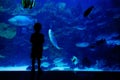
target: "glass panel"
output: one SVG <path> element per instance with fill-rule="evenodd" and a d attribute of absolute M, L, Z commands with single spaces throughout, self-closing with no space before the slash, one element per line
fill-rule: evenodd
<path fill-rule="evenodd" d="M 43 52 L 41 60 L 41 66 L 42 70 L 47 71 L 59 70 L 62 71 L 119 71 L 120 69 L 120 4 L 120 0 L 0 0 L 0 71 L 19 70 L 31 70 L 31 57 L 30 59 L 32 45 L 30 41 L 30 39 L 31 35 L 34 31 L 33 27 L 36 22 L 40 22 L 42 25 L 42 31 L 41 31 L 44 35 L 45 41 L 43 47 Z M 37 66 L 37 60 L 35 65 Z"/>

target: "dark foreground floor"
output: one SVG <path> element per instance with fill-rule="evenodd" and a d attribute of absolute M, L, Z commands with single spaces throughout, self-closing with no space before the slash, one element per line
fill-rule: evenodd
<path fill-rule="evenodd" d="M 39 80 L 120 80 L 120 72 L 84 72 L 78 71 L 80 72 L 65 71 L 46 71 L 40 76 Z M 29 71 L 3 71 L 5 72 L 0 71 L 0 80 L 31 80 L 31 72 Z M 37 80 L 37 73 L 36 71 L 36 75 L 35 78 L 36 76 L 35 80 Z"/>

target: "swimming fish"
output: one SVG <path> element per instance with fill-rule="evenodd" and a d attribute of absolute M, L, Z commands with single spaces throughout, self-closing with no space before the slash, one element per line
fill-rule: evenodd
<path fill-rule="evenodd" d="M 48 32 L 49 38 L 53 46 L 57 48 L 57 49 L 61 49 L 58 45 L 54 35 L 52 29 L 49 29 Z"/>
<path fill-rule="evenodd" d="M 17 26 L 26 26 L 34 24 L 37 20 L 35 19 L 29 18 L 31 17 L 20 15 L 16 16 L 15 16 L 9 19 L 8 18 L 8 22 L 9 22 L 14 25 Z"/>
<path fill-rule="evenodd" d="M 71 60 L 72 60 L 72 61 L 75 65 L 78 64 L 78 58 L 75 56 L 73 56 Z"/>
<path fill-rule="evenodd" d="M 79 42 L 81 43 L 76 43 L 75 46 L 78 47 L 84 48 L 89 46 L 89 43 L 87 42 Z"/>
<path fill-rule="evenodd" d="M 25 8 L 30 8 L 30 9 L 34 7 L 35 5 L 35 0 L 22 0 L 22 6 Z"/>
<path fill-rule="evenodd" d="M 84 12 L 84 17 L 86 17 L 90 14 L 94 7 L 95 6 L 92 6 L 90 7 L 86 10 Z"/>

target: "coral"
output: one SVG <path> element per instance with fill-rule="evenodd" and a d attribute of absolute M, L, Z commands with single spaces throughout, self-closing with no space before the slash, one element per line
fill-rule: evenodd
<path fill-rule="evenodd" d="M 55 58 L 53 61 L 53 65 L 54 63 L 55 67 L 63 67 L 68 66 L 68 63 L 64 63 L 63 60 L 63 58 Z"/>
<path fill-rule="evenodd" d="M 101 60 L 103 59 L 99 60 L 96 60 L 96 64 L 94 66 L 95 68 L 102 69 L 104 68 L 106 63 L 105 60 Z"/>
<path fill-rule="evenodd" d="M 62 62 L 63 60 L 63 58 L 55 58 L 53 62 L 56 63 Z"/>

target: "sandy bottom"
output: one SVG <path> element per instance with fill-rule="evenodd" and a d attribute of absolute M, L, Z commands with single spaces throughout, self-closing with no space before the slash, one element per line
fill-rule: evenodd
<path fill-rule="evenodd" d="M 104 71 L 108 71 L 112 72 L 110 71 L 116 72 L 120 72 L 120 70 L 105 70 L 93 68 L 85 68 L 83 69 L 75 68 L 71 70 L 69 69 L 66 70 L 64 67 L 52 67 L 54 68 L 47 70 L 45 70 L 41 69 L 44 71 L 101 71 L 99 72 Z M 12 67 L 14 66 L 4 67 L 0 67 L 0 71 L 29 71 L 31 70 L 27 70 L 25 69 L 29 66 L 27 65 L 25 66 L 16 66 Z M 37 71 L 37 70 L 36 69 L 36 71 Z"/>

